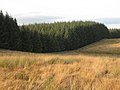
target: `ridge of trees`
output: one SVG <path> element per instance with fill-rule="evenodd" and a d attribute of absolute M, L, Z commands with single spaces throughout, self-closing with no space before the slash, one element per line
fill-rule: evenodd
<path fill-rule="evenodd" d="M 0 48 L 5 49 L 19 50 L 23 51 L 34 52 L 58 52 L 63 51 L 76 49 L 84 46 L 91 43 L 95 42 L 104 38 L 109 38 L 109 32 L 107 28 L 104 24 L 88 21 L 83 22 L 83 21 L 62 22 L 49 23 L 35 24 L 34 24 L 18 26 L 17 23 L 17 21 L 7 14 L 5 15 L 4 16 L 1 10 L 0 15 Z"/>
<path fill-rule="evenodd" d="M 114 29 L 109 29 L 110 34 L 110 38 L 120 38 L 120 29 L 112 28 Z"/>

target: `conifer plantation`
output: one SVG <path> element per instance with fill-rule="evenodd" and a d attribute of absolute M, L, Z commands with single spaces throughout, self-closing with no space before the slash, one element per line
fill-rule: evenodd
<path fill-rule="evenodd" d="M 120 38 L 120 29 L 109 29 L 110 33 L 110 38 Z"/>
<path fill-rule="evenodd" d="M 14 20 L 11 16 L 9 16 L 7 12 L 6 15 L 3 15 L 2 10 L 0 13 L 0 48 L 5 49 L 9 49 L 20 50 L 20 46 L 21 42 L 20 37 L 20 30 L 18 24 L 17 26 L 17 22 L 15 18 Z"/>
<path fill-rule="evenodd" d="M 109 31 L 106 26 L 100 23 L 99 23 L 88 21 L 83 22 L 83 21 L 62 22 L 49 23 L 35 24 L 34 24 L 18 26 L 16 19 L 13 18 L 7 14 L 5 15 L 4 15 L 1 10 L 0 15 L 0 48 L 3 49 L 18 50 L 22 51 L 35 52 L 57 52 L 77 49 L 84 46 L 97 41 L 105 38 L 109 38 Z"/>

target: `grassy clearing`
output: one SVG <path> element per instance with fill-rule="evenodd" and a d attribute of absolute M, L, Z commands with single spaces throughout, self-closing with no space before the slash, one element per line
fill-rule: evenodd
<path fill-rule="evenodd" d="M 65 54 L 36 54 L 20 52 L 4 51 L 0 51 L 0 90 L 120 90 L 120 57 L 115 55 L 110 56 L 107 54 L 101 56 L 97 55 L 91 55 L 83 53 L 80 53 L 83 51 L 79 51 L 80 54 L 73 54 L 69 53 Z M 94 49 L 95 49 L 100 45 L 101 45 L 102 48 L 102 42 L 101 40 L 100 44 L 94 44 L 90 46 L 86 47 L 85 47 L 81 50 L 93 50 L 90 52 L 94 52 Z M 118 40 L 116 39 L 113 44 L 109 41 L 103 40 L 103 46 L 105 49 L 104 44 L 111 45 L 116 45 L 116 43 L 114 43 Z M 102 50 L 100 49 L 99 48 L 98 52 L 104 52 L 99 50 Z M 97 46 L 93 48 L 92 49 L 93 46 Z M 76 51 L 72 52 L 75 53 L 75 52 Z M 106 41 L 107 43 L 104 42 Z"/>

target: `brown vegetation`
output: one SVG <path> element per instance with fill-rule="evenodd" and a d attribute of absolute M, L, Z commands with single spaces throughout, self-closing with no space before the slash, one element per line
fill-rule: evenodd
<path fill-rule="evenodd" d="M 113 55 L 112 56 L 106 55 L 98 56 L 85 54 L 79 53 L 81 54 L 72 54 L 74 55 L 68 54 L 37 54 L 20 52 L 4 51 L 0 51 L 0 90 L 120 90 L 120 58 L 118 55 L 117 57 Z M 116 44 L 112 44 L 115 45 L 116 47 Z"/>

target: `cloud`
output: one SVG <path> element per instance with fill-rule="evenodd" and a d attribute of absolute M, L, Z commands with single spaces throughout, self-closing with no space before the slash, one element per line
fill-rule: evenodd
<path fill-rule="evenodd" d="M 120 18 L 97 18 L 99 19 L 94 19 L 94 21 L 99 22 L 104 24 L 109 28 L 120 28 Z"/>
<path fill-rule="evenodd" d="M 120 18 L 98 18 L 100 19 L 95 19 L 95 21 L 101 22 L 107 24 L 120 24 Z"/>
<path fill-rule="evenodd" d="M 55 22 L 59 21 L 57 22 L 66 21 L 71 21 L 75 20 L 78 21 L 79 19 L 75 19 L 63 17 L 51 16 L 46 16 L 42 15 L 44 16 L 38 14 L 38 16 L 35 12 L 36 15 L 32 14 L 34 15 L 30 15 L 29 13 L 29 16 L 21 16 L 20 18 L 20 16 L 17 18 L 19 26 L 20 25 L 26 24 L 24 25 L 28 24 L 41 23 L 51 23 Z M 99 22 L 104 24 L 109 28 L 120 28 L 120 18 L 100 18 L 96 19 L 81 19 L 83 21 L 87 21 L 85 20 L 90 21 L 94 21 Z"/>
<path fill-rule="evenodd" d="M 53 22 L 58 21 L 61 19 L 63 19 L 63 17 L 49 16 L 28 16 L 24 17 L 21 17 L 17 18 L 18 22 L 19 25 L 26 24 L 40 23 L 49 23 Z"/>

